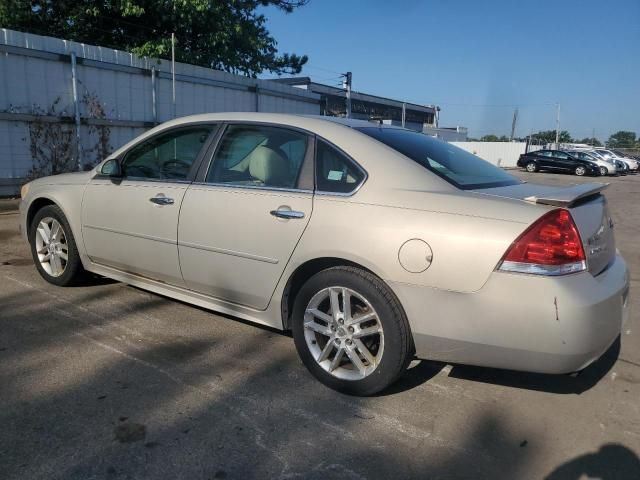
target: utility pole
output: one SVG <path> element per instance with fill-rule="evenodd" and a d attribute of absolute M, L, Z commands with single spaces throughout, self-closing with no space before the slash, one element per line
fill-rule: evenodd
<path fill-rule="evenodd" d="M 352 109 L 351 94 L 352 76 L 352 72 L 345 72 L 347 73 L 342 75 L 345 77 L 344 84 L 343 84 L 346 91 L 346 118 L 351 118 Z"/>
<path fill-rule="evenodd" d="M 518 108 L 515 108 L 513 116 L 511 132 L 510 139 L 511 143 L 512 142 L 514 138 L 516 125 L 517 124 L 518 114 Z"/>
<path fill-rule="evenodd" d="M 560 125 L 560 104 L 558 103 L 555 105 L 557 106 L 556 119 L 556 137 L 555 139 L 556 147 L 557 149 L 559 143 Z"/>
<path fill-rule="evenodd" d="M 177 117 L 176 116 L 176 99 L 175 76 L 175 35 L 173 32 L 171 35 L 171 45 L 172 53 L 171 51 L 172 73 L 172 102 L 173 118 Z"/>
<path fill-rule="evenodd" d="M 595 128 L 593 128 L 592 131 L 592 135 L 590 143 L 591 143 L 591 146 L 594 146 L 595 142 Z"/>
<path fill-rule="evenodd" d="M 402 127 L 405 128 L 406 116 L 406 104 L 407 103 L 403 102 L 402 107 Z"/>

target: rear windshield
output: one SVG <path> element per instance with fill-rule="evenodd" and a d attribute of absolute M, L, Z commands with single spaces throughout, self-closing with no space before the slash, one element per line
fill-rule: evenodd
<path fill-rule="evenodd" d="M 445 142 L 421 133 L 403 129 L 368 127 L 358 127 L 357 130 L 381 142 L 406 156 L 460 189 L 471 189 L 488 188 L 520 184 L 520 180 L 488 162 L 466 151 Z"/>

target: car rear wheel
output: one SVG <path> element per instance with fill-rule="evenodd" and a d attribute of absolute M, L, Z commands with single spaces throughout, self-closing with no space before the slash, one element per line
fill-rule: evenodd
<path fill-rule="evenodd" d="M 29 238 L 33 260 L 40 275 L 47 281 L 55 285 L 64 286 L 70 285 L 79 280 L 84 272 L 74 238 L 67 220 L 60 208 L 54 205 L 48 205 L 39 210 L 32 221 L 29 232 Z"/>
<path fill-rule="evenodd" d="M 526 170 L 531 173 L 533 173 L 538 171 L 538 167 L 536 163 L 534 162 L 528 162 L 526 166 Z"/>
<path fill-rule="evenodd" d="M 606 167 L 600 166 L 602 167 L 599 167 L 601 177 L 602 176 L 606 176 L 608 173 L 608 171 Z"/>
<path fill-rule="evenodd" d="M 575 175 L 580 176 L 584 176 L 586 173 L 586 168 L 583 166 L 579 166 L 575 168 Z"/>
<path fill-rule="evenodd" d="M 296 348 L 307 369 L 320 381 L 331 388 L 345 393 L 364 396 L 375 394 L 392 384 L 406 369 L 413 355 L 413 345 L 407 319 L 396 297 L 381 280 L 369 272 L 354 267 L 334 267 L 315 274 L 305 283 L 295 299 L 292 328 Z"/>

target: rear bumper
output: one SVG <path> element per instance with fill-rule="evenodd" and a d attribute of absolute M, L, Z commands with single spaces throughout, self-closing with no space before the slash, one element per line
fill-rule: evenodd
<path fill-rule="evenodd" d="M 473 293 L 459 293 L 390 282 L 405 309 L 411 326 L 418 357 L 448 362 L 544 373 L 570 373 L 582 369 L 600 357 L 616 339 L 629 315 L 629 274 L 623 258 L 618 254 L 611 266 L 596 277 L 587 272 L 555 278 L 498 272 L 494 272 L 481 290 Z"/>

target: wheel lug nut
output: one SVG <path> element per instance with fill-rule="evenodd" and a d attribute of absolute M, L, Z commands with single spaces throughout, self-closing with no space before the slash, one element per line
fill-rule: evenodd
<path fill-rule="evenodd" d="M 348 328 L 349 333 L 354 333 L 354 328 L 351 326 L 349 327 Z"/>
<path fill-rule="evenodd" d="M 335 339 L 335 341 L 336 345 L 340 345 L 341 342 L 340 339 Z"/>
<path fill-rule="evenodd" d="M 344 324 L 344 320 L 343 319 L 339 319 L 338 321 L 340 325 Z"/>
<path fill-rule="evenodd" d="M 347 339 L 346 342 L 347 345 L 351 345 L 352 343 L 351 339 Z"/>
<path fill-rule="evenodd" d="M 337 330 L 336 329 L 336 326 L 335 325 L 331 325 L 330 329 L 333 331 Z"/>

